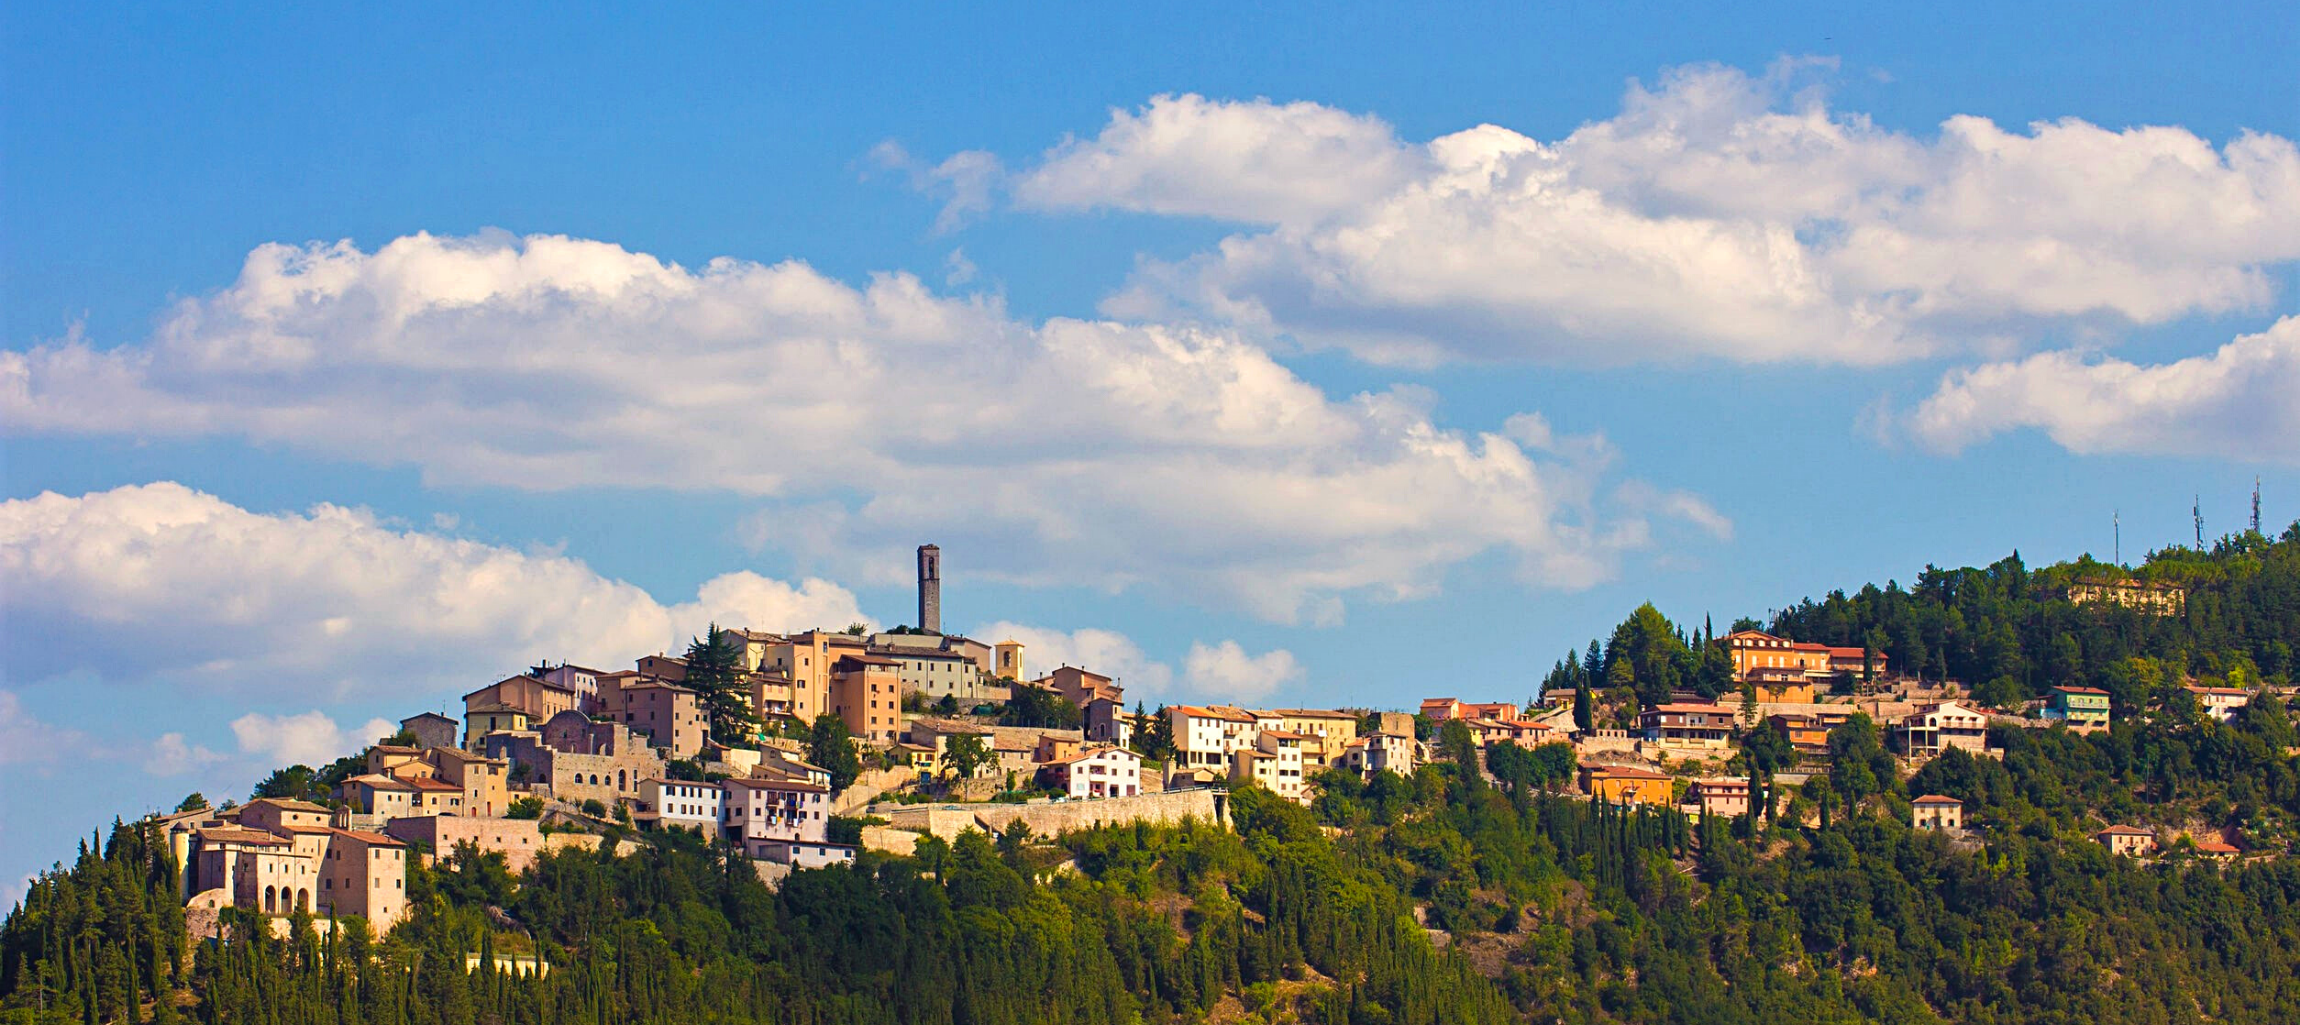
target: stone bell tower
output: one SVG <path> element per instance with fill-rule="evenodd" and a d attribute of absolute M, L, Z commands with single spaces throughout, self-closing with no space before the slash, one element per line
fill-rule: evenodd
<path fill-rule="evenodd" d="M 928 544 L 917 548 L 918 626 L 922 631 L 940 634 L 940 550 L 936 545 Z"/>

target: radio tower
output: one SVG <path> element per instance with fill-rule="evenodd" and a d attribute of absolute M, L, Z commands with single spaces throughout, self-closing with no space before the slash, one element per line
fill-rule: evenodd
<path fill-rule="evenodd" d="M 2257 535 L 2261 530 L 2261 505 L 2260 478 L 2256 475 L 2255 488 L 2252 494 L 2251 521 L 2251 529 Z"/>
<path fill-rule="evenodd" d="M 2112 528 L 2114 532 L 2114 562 L 2121 567 L 2121 534 L 2120 511 L 2112 511 Z"/>
<path fill-rule="evenodd" d="M 2192 515 L 2194 522 L 2197 548 L 2198 552 L 2203 550 L 2202 531 L 2202 522 L 2200 508 L 2200 494 L 2194 497 L 2192 507 Z"/>

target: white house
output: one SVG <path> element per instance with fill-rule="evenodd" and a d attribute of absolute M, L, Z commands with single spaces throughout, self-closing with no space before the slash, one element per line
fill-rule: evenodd
<path fill-rule="evenodd" d="M 1234 783 L 1255 782 L 1283 797 L 1300 802 L 1308 799 L 1304 778 L 1303 735 L 1288 731 L 1272 729 L 1258 732 L 1255 747 L 1235 752 L 1230 775 Z"/>
<path fill-rule="evenodd" d="M 853 862 L 856 856 L 856 848 L 852 846 L 826 843 L 776 840 L 764 840 L 754 843 L 752 855 L 759 860 L 788 864 L 798 868 L 817 868 Z"/>
<path fill-rule="evenodd" d="M 2231 721 L 2239 710 L 2249 705 L 2253 693 L 2239 688 L 2217 687 L 2187 687 L 2188 691 L 2195 696 L 2201 709 L 2213 718 L 2224 723 Z"/>
<path fill-rule="evenodd" d="M 1956 702 L 1940 702 L 1922 706 L 1894 725 L 1893 732 L 1911 756 L 1929 757 L 1953 748 L 1961 748 L 1973 754 L 1986 754 L 1988 719 L 1986 714 Z"/>
<path fill-rule="evenodd" d="M 1067 757 L 1047 762 L 1042 769 L 1050 783 L 1070 797 L 1083 798 L 1134 796 L 1140 793 L 1141 758 L 1126 748 L 1104 746 L 1083 749 Z"/>
<path fill-rule="evenodd" d="M 1256 716 L 1240 709 L 1223 706 L 1208 707 L 1178 705 L 1168 708 L 1169 724 L 1180 768 L 1228 767 L 1235 752 L 1254 749 L 1259 731 Z"/>
<path fill-rule="evenodd" d="M 642 802 L 655 813 L 658 824 L 667 828 L 685 828 L 707 833 L 715 832 L 720 826 L 724 793 L 720 784 L 652 778 L 641 782 L 640 793 Z"/>

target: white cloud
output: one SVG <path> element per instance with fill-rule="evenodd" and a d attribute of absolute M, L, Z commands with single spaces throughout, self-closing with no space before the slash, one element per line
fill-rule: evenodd
<path fill-rule="evenodd" d="M 165 777 L 184 775 L 200 771 L 229 760 L 229 756 L 189 742 L 182 732 L 169 732 L 163 734 L 152 743 L 144 768 L 149 775 Z"/>
<path fill-rule="evenodd" d="M 391 528 L 364 511 L 322 504 L 306 514 L 257 514 L 174 483 L 156 483 L 73 497 L 51 493 L 0 503 L 0 572 L 11 584 L 0 596 L 13 672 L 31 678 L 71 669 L 91 669 L 110 679 L 173 678 L 207 688 L 253 695 L 408 693 L 512 671 L 545 657 L 610 667 L 684 641 L 711 621 L 772 629 L 844 624 L 863 618 L 851 592 L 814 578 L 795 585 L 740 571 L 711 579 L 691 601 L 667 607 L 633 585 L 603 578 L 578 560 Z"/>
<path fill-rule="evenodd" d="M 1275 649 L 1258 656 L 1250 655 L 1235 641 L 1225 641 L 1216 647 L 1194 642 L 1185 661 L 1185 674 L 1192 689 L 1201 694 L 1224 696 L 1239 702 L 1255 701 L 1300 680 L 1305 674 L 1290 651 Z"/>
<path fill-rule="evenodd" d="M 1234 639 L 1212 644 L 1193 642 L 1185 657 L 1179 678 L 1172 664 L 1152 658 L 1129 636 L 1115 631 L 1093 628 L 1065 631 L 1002 621 L 980 627 L 968 635 L 992 643 L 1011 639 L 1023 642 L 1026 674 L 1036 678 L 1064 665 L 1083 667 L 1112 677 L 1127 689 L 1129 700 L 1142 700 L 1154 705 L 1186 693 L 1205 701 L 1252 702 L 1301 681 L 1305 674 L 1293 654 L 1283 648 L 1252 656 Z"/>
<path fill-rule="evenodd" d="M 1043 209 L 1102 207 L 1253 222 L 1296 223 L 1315 221 L 1403 187 L 1426 170 L 1419 156 L 1400 144 L 1387 124 L 1312 103 L 1225 103 L 1186 95 L 1159 97 L 1141 111 L 1112 110 L 1110 123 L 1095 139 L 1066 141 L 1013 185 L 1018 204 Z"/>
<path fill-rule="evenodd" d="M 1935 451 L 1954 452 L 1999 433 L 2025 428 L 2042 429 L 2054 442 L 2077 453 L 2138 453 L 2300 463 L 2300 317 L 2287 317 L 2261 333 L 2236 338 L 2213 353 L 2153 366 L 2062 351 L 1953 371 L 1902 421 L 1909 434 Z"/>
<path fill-rule="evenodd" d="M 340 726 L 325 713 L 316 710 L 296 715 L 274 716 L 250 712 L 231 723 L 241 751 L 276 766 L 303 764 L 317 768 L 390 735 L 398 728 L 387 720 L 376 718 L 348 731 Z"/>
<path fill-rule="evenodd" d="M 1036 209 L 1113 208 L 1259 224 L 1180 264 L 1149 263 L 1107 309 L 1118 316 L 1204 316 L 1382 360 L 1515 359 L 1590 364 L 1709 359 L 1875 364 L 1958 350 L 2002 351 L 2044 319 L 2153 324 L 2192 313 L 2260 308 L 2273 293 L 2264 267 L 2300 258 L 2300 151 L 2284 138 L 2248 132 L 2219 147 L 2179 127 L 2108 129 L 2070 118 L 2009 131 L 1982 117 L 1951 117 L 1931 140 L 1881 129 L 1862 115 L 1831 111 L 1816 90 L 1797 88 L 1811 62 L 1786 62 L 1760 78 L 1715 65 L 1671 70 L 1654 90 L 1633 84 L 1619 114 L 1550 143 L 1487 124 L 1416 145 L 1379 120 L 1314 105 L 1159 96 L 1140 111 L 1117 111 L 1098 137 L 1061 144 L 1014 180 L 1017 204 Z"/>
<path fill-rule="evenodd" d="M 910 186 L 919 192 L 945 197 L 945 204 L 936 221 L 936 232 L 949 232 L 991 208 L 994 190 L 1005 177 L 1004 169 L 994 155 L 981 151 L 960 152 L 935 165 L 928 165 L 912 156 L 898 143 L 888 140 L 874 147 L 870 154 L 871 161 L 881 168 L 903 172 L 908 178 Z"/>
<path fill-rule="evenodd" d="M 1576 588 L 1608 577 L 1623 551 L 1648 543 L 1649 524 L 1611 500 L 1605 446 L 1583 438 L 1457 431 L 1433 423 L 1426 396 L 1409 389 L 1332 399 L 1236 336 L 1160 326 L 1057 319 L 1033 326 L 1010 320 L 994 298 L 938 298 L 909 275 L 882 276 L 857 290 L 794 262 L 767 267 L 723 258 L 696 272 L 600 242 L 494 233 L 461 240 L 413 235 L 366 254 L 348 244 L 260 247 L 228 290 L 180 304 L 147 344 L 98 349 L 76 338 L 0 356 L 0 420 L 16 432 L 231 436 L 364 462 L 419 465 L 428 481 L 546 490 L 594 486 L 725 490 L 766 499 L 751 535 L 852 579 L 899 580 L 909 544 L 930 535 L 986 577 L 1029 584 L 1148 585 L 1221 600 L 1273 619 L 1332 621 L 1348 591 L 1390 598 L 1429 594 L 1448 567 L 1492 550 L 1516 560 L 1532 582 Z M 635 599 L 574 566 L 538 560 L 518 566 L 578 577 L 612 617 Z M 510 628 L 563 620 L 569 605 L 548 603 Z M 438 540 L 426 552 L 472 552 Z"/>
<path fill-rule="evenodd" d="M 1146 655 L 1137 643 L 1124 634 L 1105 629 L 1087 628 L 1068 632 L 1003 621 L 984 626 L 970 635 L 989 644 L 1012 639 L 1024 643 L 1024 667 L 1027 676 L 1040 677 L 1062 666 L 1077 666 L 1114 678 L 1135 699 L 1152 699 L 1168 690 L 1173 682 L 1173 668 Z"/>
<path fill-rule="evenodd" d="M 25 708 L 18 694 L 9 690 L 0 690 L 0 767 L 35 767 L 52 765 L 88 744 L 88 737 L 79 731 L 47 723 Z"/>

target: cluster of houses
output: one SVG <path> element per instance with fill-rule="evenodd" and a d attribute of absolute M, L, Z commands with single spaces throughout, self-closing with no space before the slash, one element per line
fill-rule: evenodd
<path fill-rule="evenodd" d="M 1985 756 L 1992 721 L 2101 730 L 2109 723 L 2108 695 L 2082 687 L 2056 688 L 2033 717 L 2007 716 L 1958 701 L 1953 690 L 1889 683 L 1884 656 L 1740 630 L 1721 640 L 1751 700 L 1734 709 L 1687 693 L 1639 710 L 1635 730 L 1577 728 L 1573 692 L 1545 694 L 1536 707 L 1431 698 L 1409 713 L 1175 704 L 1148 715 L 1127 712 L 1118 680 L 1072 665 L 1028 678 L 1021 642 L 986 643 L 940 632 L 940 550 L 919 548 L 919 627 L 876 633 L 730 631 L 742 692 L 763 726 L 749 737 L 716 737 L 684 659 L 657 653 L 620 672 L 549 663 L 464 694 L 461 720 L 429 711 L 401 721 L 401 733 L 364 751 L 360 771 L 341 780 L 327 804 L 278 798 L 159 817 L 184 867 L 184 899 L 196 907 L 364 916 L 380 934 L 405 915 L 408 859 L 439 856 L 467 844 L 502 855 L 516 872 L 550 849 L 598 844 L 598 833 L 546 824 L 611 816 L 644 828 L 691 829 L 718 837 L 761 862 L 809 868 L 852 861 L 857 850 L 828 836 L 835 809 L 831 772 L 805 760 L 788 727 L 835 715 L 897 782 L 1017 789 L 1023 781 L 1062 800 L 1119 800 L 1180 788 L 1254 784 L 1295 801 L 1311 800 L 1310 780 L 1325 770 L 1410 774 L 1429 756 L 1416 728 L 1459 722 L 1483 749 L 1570 742 L 1578 755 L 1580 789 L 1591 799 L 1626 804 L 1673 804 L 1698 815 L 1746 816 L 1753 805 L 1747 778 L 1677 778 L 1663 769 L 1727 759 L 1738 736 L 1761 720 L 1779 727 L 1801 759 L 1826 761 L 1829 731 L 1860 713 L 1885 726 L 1902 754 L 1917 761 L 1954 748 Z M 1035 688 L 1079 708 L 1080 729 L 999 725 L 980 712 L 1014 700 L 1019 688 Z M 1912 803 L 1918 828 L 1962 831 L 1962 804 L 1930 794 Z M 1149 773 L 1133 741 L 1152 728 L 1170 738 L 1174 757 L 1162 773 Z M 2196 688 L 2203 709 L 2226 720 L 2251 698 L 2242 690 Z M 2117 825 L 2100 840 L 2124 854 L 2154 849 L 2154 835 Z"/>
<path fill-rule="evenodd" d="M 2002 757 L 1987 741 L 1991 726 L 2038 728 L 2061 725 L 2081 733 L 2107 729 L 2111 719 L 2109 694 L 2093 687 L 2059 686 L 2033 705 L 2014 711 L 1991 710 L 1962 699 L 1954 686 L 1933 686 L 1891 677 L 1883 653 L 1805 643 L 1746 629 L 1718 639 L 1730 656 L 1743 699 L 1730 706 L 1686 692 L 1638 709 L 1635 729 L 1578 728 L 1572 715 L 1577 696 L 1572 690 L 1548 693 L 1525 715 L 1508 703 L 1482 704 L 1441 697 L 1422 701 L 1421 714 L 1432 722 L 1460 721 L 1483 746 L 1568 741 L 1577 753 L 1579 791 L 1591 799 L 1616 803 L 1672 806 L 1694 815 L 1739 816 L 1753 807 L 1747 778 L 1671 774 L 1724 763 L 1747 730 L 1769 725 L 1787 740 L 1796 758 L 1791 780 L 1826 767 L 1831 731 L 1862 714 L 1881 727 L 1892 750 L 1916 765 L 1955 748 L 1980 757 Z M 1962 803 L 1943 795 L 1924 795 L 1912 802 L 1911 819 L 1916 828 L 1960 832 L 1965 829 Z M 2225 723 L 2252 701 L 2252 691 L 2224 687 L 2189 687 L 2203 712 Z M 2159 850 L 2154 834 L 2128 826 L 2111 826 L 2096 838 L 2119 854 Z M 2195 852 L 2214 857 L 2235 851 L 2218 838 L 2192 838 Z"/>

